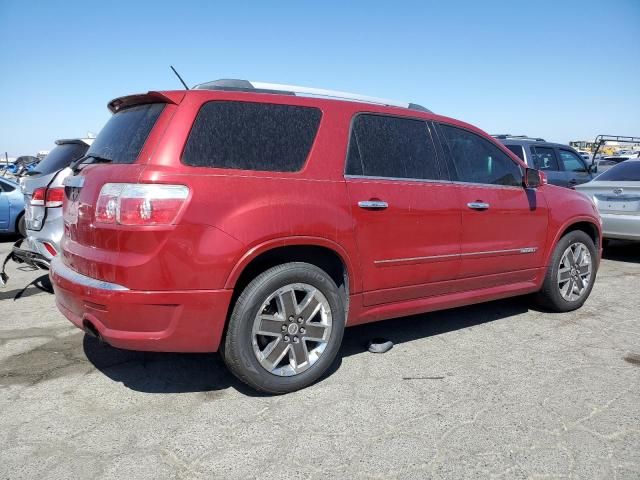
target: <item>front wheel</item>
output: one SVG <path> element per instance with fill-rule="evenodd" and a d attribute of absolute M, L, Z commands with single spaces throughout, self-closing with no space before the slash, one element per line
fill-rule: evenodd
<path fill-rule="evenodd" d="M 305 387 L 317 381 L 334 361 L 341 344 L 346 318 L 344 301 L 336 284 L 326 272 L 313 265 L 295 262 L 276 266 L 257 276 L 244 290 L 235 304 L 229 323 L 222 352 L 225 363 L 236 377 L 259 391 L 278 394 L 294 391 Z"/>
<path fill-rule="evenodd" d="M 589 296 L 595 281 L 598 263 L 597 251 L 593 241 L 584 231 L 572 231 L 560 239 L 554 250 L 545 278 L 542 289 L 536 296 L 536 301 L 544 307 L 557 312 L 566 312 L 580 308 Z"/>

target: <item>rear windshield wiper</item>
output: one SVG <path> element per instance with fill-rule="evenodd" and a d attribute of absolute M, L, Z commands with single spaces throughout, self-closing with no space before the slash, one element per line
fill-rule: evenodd
<path fill-rule="evenodd" d="M 70 167 L 74 173 L 77 173 L 78 167 L 82 164 L 110 163 L 114 161 L 112 159 L 106 158 L 91 154 L 92 155 L 86 155 L 75 161 L 70 164 Z"/>

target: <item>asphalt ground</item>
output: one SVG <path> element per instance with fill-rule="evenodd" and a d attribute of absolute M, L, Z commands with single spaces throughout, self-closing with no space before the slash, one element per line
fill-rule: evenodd
<path fill-rule="evenodd" d="M 347 329 L 339 361 L 322 381 L 302 391 L 282 396 L 262 396 L 243 386 L 228 373 L 217 354 L 168 354 L 121 351 L 102 344 L 74 328 L 56 309 L 53 296 L 31 285 L 17 301 L 13 298 L 26 285 L 37 278 L 46 285 L 45 273 L 9 265 L 10 283 L 0 291 L 0 478 L 125 478 L 238 479 L 261 478 L 537 478 L 640 479 L 640 245 L 615 244 L 606 252 L 593 292 L 583 309 L 567 314 L 544 313 L 532 307 L 527 298 L 518 298 Z M 382 355 L 367 352 L 367 341 L 378 336 L 394 341 L 394 348 Z M 0 257 L 4 258 L 14 239 L 0 236 Z"/>

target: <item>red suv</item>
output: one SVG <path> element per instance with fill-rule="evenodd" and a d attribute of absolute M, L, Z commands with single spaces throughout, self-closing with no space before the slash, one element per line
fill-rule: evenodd
<path fill-rule="evenodd" d="M 593 287 L 600 256 L 601 236 L 600 219 L 593 203 L 583 194 L 545 184 L 544 178 L 484 132 L 468 124 L 432 113 L 421 106 L 329 91 L 229 80 L 208 83 L 188 91 L 153 92 L 119 98 L 108 104 L 113 115 L 65 183 L 64 236 L 61 255 L 53 261 L 51 272 L 58 308 L 74 324 L 118 348 L 180 352 L 220 352 L 234 375 L 258 390 L 280 394 L 302 388 L 317 380 L 336 358 L 346 326 L 532 293 L 551 311 L 568 311 L 581 307 Z"/>

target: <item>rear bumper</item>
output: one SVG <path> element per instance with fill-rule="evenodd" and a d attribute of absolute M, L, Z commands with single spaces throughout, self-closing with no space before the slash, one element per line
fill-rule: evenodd
<path fill-rule="evenodd" d="M 603 235 L 604 238 L 631 240 L 640 240 L 640 215 L 601 214 Z"/>
<path fill-rule="evenodd" d="M 51 263 L 50 275 L 55 292 L 57 307 L 71 322 L 79 328 L 97 333 L 103 340 L 114 347 L 134 350 L 176 352 L 210 352 L 217 351 L 222 337 L 228 308 L 232 294 L 231 290 L 144 291 L 130 290 L 123 286 L 98 280 L 79 274 L 63 264 L 57 256 Z"/>
<path fill-rule="evenodd" d="M 47 252 L 47 256 L 31 248 L 21 248 L 26 241 L 28 247 L 30 246 L 28 239 L 24 239 L 21 245 L 13 245 L 11 254 L 14 260 L 18 263 L 24 263 L 31 266 L 43 269 L 49 269 L 50 263 L 52 256 Z"/>

